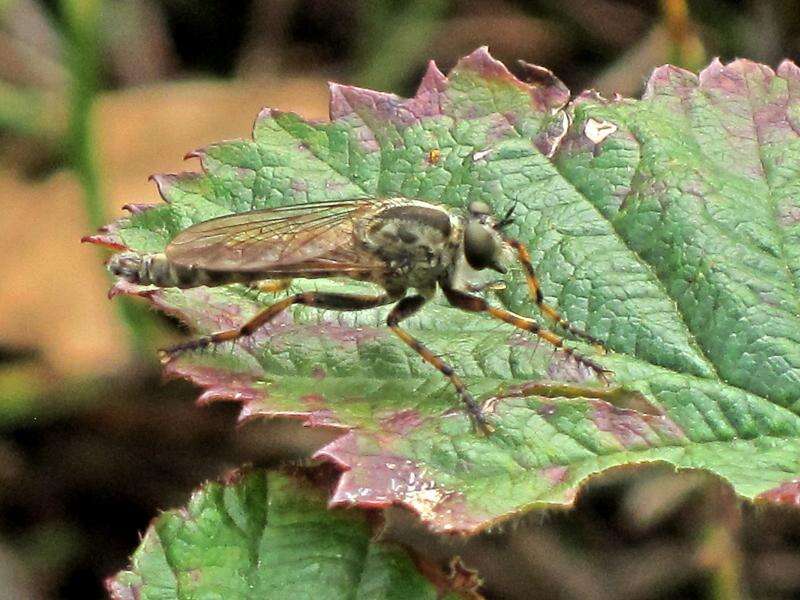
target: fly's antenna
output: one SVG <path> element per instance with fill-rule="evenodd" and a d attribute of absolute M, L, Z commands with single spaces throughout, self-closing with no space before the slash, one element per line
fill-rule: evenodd
<path fill-rule="evenodd" d="M 495 225 L 495 229 L 500 230 L 514 222 L 513 214 L 515 210 L 517 205 L 517 201 L 514 202 L 502 219 Z"/>

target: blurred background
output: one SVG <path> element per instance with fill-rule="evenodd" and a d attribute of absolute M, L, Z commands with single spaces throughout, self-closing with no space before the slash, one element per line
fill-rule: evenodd
<path fill-rule="evenodd" d="M 518 58 L 550 68 L 575 92 L 592 86 L 605 94 L 637 95 L 652 67 L 668 62 L 696 70 L 718 55 L 725 61 L 740 55 L 775 66 L 783 58 L 797 59 L 800 48 L 800 4 L 789 0 L 628 1 L 624 0 L 410 0 L 0 0 L 0 598 L 103 598 L 102 579 L 124 567 L 144 528 L 159 510 L 183 504 L 194 486 L 245 461 L 269 463 L 294 435 L 289 424 L 273 425 L 267 436 L 258 426 L 235 431 L 235 406 L 193 407 L 195 391 L 180 382 L 161 382 L 154 349 L 181 335 L 177 325 L 133 302 L 108 301 L 103 251 L 79 243 L 80 238 L 121 213 L 122 204 L 159 201 L 149 174 L 197 168 L 181 158 L 188 151 L 219 139 L 247 136 L 260 106 L 292 110 L 312 119 L 327 117 L 327 79 L 410 95 L 431 57 L 445 71 L 481 44 L 512 68 Z M 431 539 L 402 512 L 392 512 L 392 529 L 402 540 L 434 558 L 458 552 L 483 573 L 489 598 L 800 598 L 800 517 L 790 510 L 740 508 L 724 484 L 699 474 L 676 475 L 656 468 L 615 472 L 591 484 L 572 513 L 540 513 L 468 543 Z M 322 444 L 327 433 L 304 433 L 308 446 Z M 294 445 L 291 455 L 301 458 L 309 448 Z"/>

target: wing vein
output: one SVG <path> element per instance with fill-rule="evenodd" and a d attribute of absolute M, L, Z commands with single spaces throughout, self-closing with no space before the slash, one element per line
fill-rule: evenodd
<path fill-rule="evenodd" d="M 265 209 L 223 216 L 193 225 L 177 235 L 166 249 L 167 258 L 174 264 L 213 271 L 229 271 L 269 273 L 308 273 L 318 277 L 331 276 L 342 273 L 353 273 L 385 268 L 385 264 L 376 256 L 360 247 L 356 239 L 357 223 L 363 219 L 368 219 L 397 200 L 363 198 L 343 201 L 318 202 Z"/>

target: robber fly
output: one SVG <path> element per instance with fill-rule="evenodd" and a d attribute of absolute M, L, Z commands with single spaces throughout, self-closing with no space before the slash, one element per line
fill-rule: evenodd
<path fill-rule="evenodd" d="M 384 292 L 373 295 L 338 294 L 318 291 L 297 293 L 268 306 L 238 328 L 194 339 L 162 351 L 166 361 L 182 352 L 247 337 L 292 305 L 299 304 L 332 310 L 357 311 L 395 303 L 386 320 L 389 329 L 450 381 L 479 428 L 489 430 L 483 412 L 454 369 L 401 327 L 399 323 L 418 312 L 440 287 L 450 304 L 465 311 L 485 313 L 525 331 L 531 332 L 570 355 L 604 379 L 607 372 L 601 365 L 565 346 L 561 337 L 539 325 L 535 320 L 490 305 L 485 299 L 469 292 L 466 279 L 469 273 L 489 269 L 506 274 L 505 256 L 514 254 L 524 270 L 531 295 L 542 313 L 566 331 L 599 345 L 599 341 L 565 320 L 556 310 L 545 303 L 525 245 L 505 235 L 503 229 L 513 221 L 512 210 L 498 220 L 485 202 L 472 201 L 464 213 L 430 203 L 401 198 L 369 198 L 311 203 L 259 210 L 225 216 L 192 225 L 174 238 L 163 253 L 146 255 L 119 253 L 108 262 L 111 273 L 136 284 L 184 288 L 241 283 L 267 282 L 266 289 L 283 290 L 293 278 L 319 278 L 344 277 L 379 285 Z M 408 296 L 409 288 L 417 292 Z"/>

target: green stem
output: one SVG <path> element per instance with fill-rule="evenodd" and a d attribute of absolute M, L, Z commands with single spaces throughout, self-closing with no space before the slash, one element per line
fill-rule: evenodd
<path fill-rule="evenodd" d="M 67 62 L 71 78 L 71 87 L 69 91 L 70 106 L 67 136 L 67 144 L 73 168 L 83 189 L 83 201 L 90 229 L 96 230 L 105 224 L 107 220 L 101 188 L 100 171 L 96 154 L 93 131 L 93 111 L 99 86 L 99 21 L 102 4 L 101 0 L 60 0 L 65 23 Z M 116 305 L 121 319 L 129 331 L 129 343 L 138 356 L 142 356 L 149 345 L 148 341 L 152 320 L 144 309 L 124 299 Z"/>
<path fill-rule="evenodd" d="M 21 136 L 44 136 L 51 131 L 45 131 L 42 116 L 43 111 L 41 94 L 37 91 L 16 86 L 0 80 L 0 129 L 11 131 Z"/>
<path fill-rule="evenodd" d="M 695 27 L 691 19 L 687 0 L 660 0 L 661 8 L 665 25 L 670 42 L 669 53 L 669 61 L 674 64 L 692 70 L 698 70 L 706 64 L 705 50 L 701 41 L 695 31 Z"/>
<path fill-rule="evenodd" d="M 738 536 L 741 526 L 741 514 L 737 500 L 731 489 L 718 482 L 712 482 L 707 487 L 706 501 L 709 513 L 708 521 L 702 531 L 700 550 L 701 561 L 706 567 L 710 577 L 710 597 L 716 600 L 742 600 L 747 597 L 741 582 L 742 563 L 741 550 L 739 545 Z"/>
<path fill-rule="evenodd" d="M 97 229 L 106 222 L 100 189 L 99 169 L 94 151 L 92 128 L 92 113 L 98 86 L 98 23 L 100 7 L 100 0 L 62 0 L 61 4 L 67 30 L 67 61 L 71 75 L 70 106 L 67 140 L 73 167 L 84 190 L 84 202 L 90 227 Z"/>
<path fill-rule="evenodd" d="M 443 16 L 449 7 L 450 0 L 415 0 L 405 3 L 401 3 L 399 8 L 394 8 L 395 4 L 386 0 L 366 3 L 361 15 L 362 31 L 354 79 L 358 84 L 376 89 L 397 91 L 403 80 L 418 65 L 420 60 L 424 58 L 429 41 L 439 27 Z"/>

